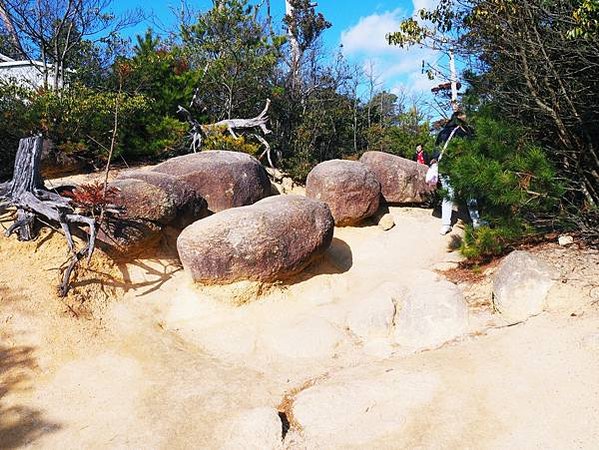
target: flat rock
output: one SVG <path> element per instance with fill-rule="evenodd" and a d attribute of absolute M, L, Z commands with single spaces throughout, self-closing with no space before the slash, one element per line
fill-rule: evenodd
<path fill-rule="evenodd" d="M 410 352 L 437 347 L 467 332 L 468 328 L 468 309 L 460 288 L 446 280 L 424 273 L 417 277 L 405 291 L 397 305 L 395 320 L 394 342 Z"/>
<path fill-rule="evenodd" d="M 373 448 L 373 442 L 406 429 L 412 415 L 422 410 L 434 399 L 439 382 L 433 374 L 424 372 L 409 373 L 396 369 L 387 370 L 377 367 L 372 369 L 351 370 L 345 373 L 335 375 L 334 379 L 311 387 L 299 393 L 292 405 L 293 418 L 302 428 L 307 448 Z"/>
<path fill-rule="evenodd" d="M 428 200 L 434 188 L 429 186 L 425 181 L 425 177 L 427 170 L 427 166 L 418 163 L 404 158 L 383 152 L 370 151 L 364 153 L 360 159 L 360 162 L 367 166 L 375 175 L 381 186 L 381 192 L 385 202 L 393 204 L 422 203 Z"/>
<path fill-rule="evenodd" d="M 527 319 L 531 316 L 540 314 L 546 307 L 547 296 L 557 276 L 552 268 L 532 254 L 524 251 L 513 251 L 500 264 L 493 281 L 493 300 L 495 308 L 506 321 L 513 323 Z"/>
<path fill-rule="evenodd" d="M 196 222 L 183 230 L 177 241 L 177 248 L 184 268 L 191 276 L 194 281 L 209 284 L 225 284 L 241 280 L 250 280 L 268 282 L 283 280 L 301 271 L 328 248 L 332 240 L 334 224 L 330 211 L 324 203 L 297 196 L 275 196 L 260 201 L 254 205 L 226 210 Z"/>
<path fill-rule="evenodd" d="M 304 358 L 317 359 L 330 358 L 335 354 L 337 346 L 347 337 L 344 333 L 322 317 L 310 316 L 300 316 L 291 322 L 278 322 L 265 328 L 260 338 L 259 345 L 261 349 L 289 358 Z"/>
<path fill-rule="evenodd" d="M 264 407 L 260 407 L 241 411 L 223 425 L 220 432 L 223 442 L 221 449 L 225 450 L 276 450 L 282 448 L 282 423 L 275 408 Z"/>
<path fill-rule="evenodd" d="M 217 212 L 236 207 L 250 205 L 271 194 L 271 184 L 264 168 L 256 158 L 244 153 L 227 151 L 205 151 L 169 159 L 150 170 L 167 174 L 185 181 L 190 189 L 199 196 L 205 199 L 211 212 Z"/>
<path fill-rule="evenodd" d="M 364 340 L 380 337 L 385 337 L 389 335 L 393 323 L 395 312 L 395 300 L 387 288 L 383 286 L 367 296 L 349 304 L 348 309 L 347 322 L 347 326 L 352 333 Z"/>
<path fill-rule="evenodd" d="M 330 160 L 321 163 L 314 167 L 308 175 L 306 183 L 306 196 L 326 203 L 331 210 L 336 225 L 341 226 L 356 224 L 371 216 L 379 209 L 380 185 L 372 171 L 358 161 Z"/>

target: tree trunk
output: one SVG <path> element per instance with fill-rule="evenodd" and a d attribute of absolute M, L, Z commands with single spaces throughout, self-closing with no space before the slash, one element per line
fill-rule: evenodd
<path fill-rule="evenodd" d="M 20 240 L 28 241 L 35 237 L 35 223 L 39 218 L 44 222 L 54 222 L 59 224 L 66 237 L 68 246 L 72 253 L 72 257 L 69 265 L 65 272 L 60 291 L 63 296 L 68 292 L 70 275 L 77 262 L 85 255 L 90 259 L 94 250 L 96 233 L 96 223 L 94 219 L 76 213 L 68 198 L 63 197 L 53 192 L 46 190 L 40 172 L 41 156 L 44 140 L 40 137 L 33 137 L 20 140 L 14 167 L 13 179 L 9 183 L 0 184 L 0 208 L 14 208 L 16 212 L 16 219 L 4 234 L 9 237 L 16 232 Z M 88 243 L 82 250 L 75 251 L 73 238 L 69 227 L 73 225 L 88 227 Z"/>

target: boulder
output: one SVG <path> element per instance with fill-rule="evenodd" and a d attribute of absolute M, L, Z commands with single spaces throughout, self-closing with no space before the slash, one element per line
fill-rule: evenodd
<path fill-rule="evenodd" d="M 364 165 L 357 161 L 331 160 L 319 164 L 308 174 L 306 185 L 306 196 L 326 203 L 331 210 L 336 225 L 341 226 L 356 224 L 376 213 L 379 206 L 380 186 L 373 173 Z"/>
<path fill-rule="evenodd" d="M 176 205 L 174 200 L 165 189 L 141 180 L 135 179 L 123 179 L 109 183 L 109 187 L 116 190 L 115 197 L 113 203 L 118 207 L 123 208 L 122 218 L 131 220 L 145 220 L 162 224 L 167 224 L 173 220 L 176 214 Z"/>
<path fill-rule="evenodd" d="M 554 282 L 556 275 L 551 267 L 530 253 L 523 251 L 514 251 L 503 260 L 498 269 L 493 282 L 493 300 L 495 309 L 501 314 L 503 318 L 512 323 L 524 320 L 531 316 L 539 314 L 544 310 L 548 293 Z"/>
<path fill-rule="evenodd" d="M 467 332 L 468 328 L 468 309 L 461 290 L 458 286 L 446 280 L 438 278 L 433 274 L 424 273 L 415 277 L 409 287 L 405 291 L 397 305 L 397 311 L 395 321 L 394 342 L 410 352 L 437 347 Z"/>
<path fill-rule="evenodd" d="M 367 166 L 375 175 L 381 186 L 381 192 L 385 201 L 392 204 L 423 203 L 428 199 L 435 188 L 430 186 L 425 182 L 425 178 L 427 170 L 426 166 L 410 160 L 383 152 L 370 151 L 364 153 L 360 159 L 360 162 Z"/>
<path fill-rule="evenodd" d="M 258 160 L 248 154 L 228 151 L 204 151 L 170 159 L 154 167 L 151 171 L 167 174 L 183 180 L 196 195 L 205 199 L 211 212 L 217 212 L 236 207 L 250 205 L 271 194 L 271 185 L 265 170 Z"/>
<path fill-rule="evenodd" d="M 223 211 L 196 222 L 183 230 L 177 241 L 178 252 L 184 268 L 195 281 L 207 284 L 225 284 L 240 280 L 249 280 L 269 282 L 285 279 L 299 272 L 328 248 L 332 240 L 334 224 L 329 208 L 323 203 L 297 196 L 275 196 L 260 201 L 253 205 Z"/>
<path fill-rule="evenodd" d="M 146 170 L 137 170 L 130 172 L 126 172 L 120 175 L 118 179 L 132 179 L 141 180 L 149 184 L 161 189 L 171 197 L 176 209 L 176 217 L 177 225 L 184 227 L 208 215 L 207 204 L 206 200 L 199 195 L 195 190 L 191 188 L 185 180 L 163 173 Z"/>
<path fill-rule="evenodd" d="M 118 218 L 109 220 L 98 234 L 98 240 L 122 251 L 128 251 L 159 238 L 162 225 L 170 223 L 176 216 L 176 206 L 170 195 L 162 189 L 140 180 L 130 179 L 123 179 L 109 183 L 109 187 L 116 189 L 112 203 L 123 210 Z"/>

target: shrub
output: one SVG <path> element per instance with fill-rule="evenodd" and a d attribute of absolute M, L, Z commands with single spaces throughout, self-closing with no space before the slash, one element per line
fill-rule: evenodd
<path fill-rule="evenodd" d="M 453 139 L 440 164 L 440 172 L 448 174 L 457 200 L 477 199 L 482 217 L 490 223 L 491 227 L 482 227 L 478 229 L 467 228 L 462 250 L 467 257 L 476 258 L 500 254 L 516 241 L 525 236 L 544 229 L 549 225 L 543 220 L 548 216 L 559 216 L 559 199 L 564 190 L 555 177 L 555 171 L 543 150 L 526 135 L 521 128 L 482 114 L 473 120 L 476 135 L 470 139 Z"/>

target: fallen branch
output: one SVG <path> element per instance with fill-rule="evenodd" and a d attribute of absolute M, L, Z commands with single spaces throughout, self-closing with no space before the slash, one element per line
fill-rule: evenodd
<path fill-rule="evenodd" d="M 271 101 L 267 99 L 265 107 L 259 115 L 253 118 L 245 119 L 227 119 L 211 124 L 200 124 L 191 114 L 188 110 L 179 105 L 177 111 L 190 125 L 190 129 L 189 134 L 191 138 L 190 148 L 195 153 L 200 149 L 203 141 L 203 136 L 207 135 L 212 131 L 222 129 L 227 130 L 232 137 L 236 139 L 239 138 L 235 131 L 244 130 L 250 130 L 258 127 L 265 136 L 273 132 L 267 128 L 267 123 L 269 119 L 267 114 Z M 265 148 L 265 151 L 261 154 L 260 158 L 267 156 L 268 163 L 274 168 L 272 160 L 270 144 L 263 137 L 255 133 L 251 133 Z"/>

